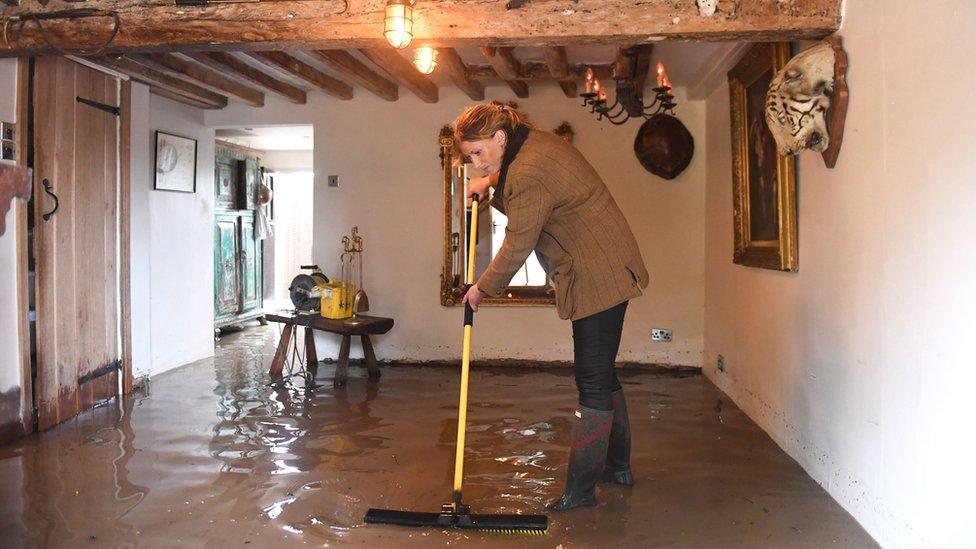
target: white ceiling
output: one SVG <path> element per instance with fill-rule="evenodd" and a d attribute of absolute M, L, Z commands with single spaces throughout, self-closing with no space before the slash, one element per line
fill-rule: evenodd
<path fill-rule="evenodd" d="M 217 139 L 260 150 L 268 151 L 275 150 L 313 150 L 313 125 L 294 125 L 292 126 L 246 126 L 217 128 L 216 133 Z"/>

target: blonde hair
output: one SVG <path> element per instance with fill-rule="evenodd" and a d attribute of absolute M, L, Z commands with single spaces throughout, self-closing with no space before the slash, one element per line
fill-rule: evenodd
<path fill-rule="evenodd" d="M 486 104 L 479 104 L 469 107 L 462 112 L 454 122 L 454 156 L 456 165 L 464 162 L 464 156 L 460 150 L 460 143 L 478 141 L 490 138 L 499 130 L 503 130 L 509 140 L 512 136 L 517 125 L 528 125 L 526 116 L 514 107 L 505 105 L 496 100 Z"/>

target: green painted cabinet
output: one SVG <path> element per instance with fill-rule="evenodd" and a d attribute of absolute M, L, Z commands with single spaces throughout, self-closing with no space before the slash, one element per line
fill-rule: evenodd
<path fill-rule="evenodd" d="M 255 210 L 257 206 L 260 179 L 259 158 L 237 148 L 227 147 L 217 143 L 215 159 L 214 275 L 214 306 L 215 328 L 252 319 L 264 320 L 263 303 L 263 242 L 255 239 Z"/>
<path fill-rule="evenodd" d="M 240 272 L 238 268 L 239 231 L 238 215 L 217 214 L 215 224 L 215 237 L 214 246 L 215 254 L 214 275 L 215 287 L 214 291 L 215 299 L 214 312 L 217 319 L 235 316 L 241 311 Z"/>
<path fill-rule="evenodd" d="M 242 248 L 242 259 L 240 265 L 241 267 L 243 310 L 253 310 L 262 306 L 262 280 L 263 260 L 261 256 L 262 250 L 260 244 L 255 238 L 255 221 L 253 213 L 248 216 L 241 216 L 240 221 L 240 240 Z"/>

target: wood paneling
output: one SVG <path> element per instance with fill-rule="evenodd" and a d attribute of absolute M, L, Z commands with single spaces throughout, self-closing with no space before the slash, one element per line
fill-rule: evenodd
<path fill-rule="evenodd" d="M 117 302 L 119 267 L 117 263 L 118 121 L 114 115 L 76 101 L 78 96 L 113 106 L 118 103 L 117 79 L 62 58 L 38 58 L 35 73 L 35 192 L 34 254 L 36 263 L 37 327 L 37 365 L 36 388 L 39 428 L 46 429 L 118 393 L 118 371 L 86 381 L 82 378 L 120 361 Z M 57 211 L 46 221 L 42 215 L 53 208 L 54 202 L 40 183 L 45 179 L 50 181 L 59 203 Z"/>

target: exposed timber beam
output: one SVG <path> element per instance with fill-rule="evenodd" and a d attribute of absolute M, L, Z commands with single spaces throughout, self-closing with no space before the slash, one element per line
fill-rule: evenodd
<path fill-rule="evenodd" d="M 270 75 L 247 64 L 228 53 L 220 52 L 186 54 L 193 59 L 216 70 L 230 73 L 234 76 L 241 78 L 284 97 L 293 103 L 300 104 L 305 104 L 307 99 L 305 91 L 297 87 L 282 81 Z"/>
<path fill-rule="evenodd" d="M 206 105 L 210 108 L 224 108 L 227 104 L 227 97 L 174 77 L 162 72 L 138 63 L 132 59 L 124 58 L 117 59 L 106 57 L 97 57 L 90 60 L 129 75 L 131 79 L 139 81 L 167 92 L 188 98 L 198 103 Z"/>
<path fill-rule="evenodd" d="M 352 99 L 353 93 L 351 86 L 342 81 L 325 74 L 311 66 L 290 55 L 283 52 L 260 51 L 248 53 L 251 57 L 263 63 L 270 65 L 301 79 L 328 94 L 339 99 L 346 100 Z"/>
<path fill-rule="evenodd" d="M 643 89 L 649 69 L 652 49 L 653 45 L 636 45 L 632 46 L 623 46 L 619 47 L 617 53 L 612 69 L 614 75 L 632 79 L 638 89 Z"/>
<path fill-rule="evenodd" d="M 723 9 L 708 13 L 699 9 L 696 2 L 667 0 L 592 0 L 528 2 L 515 9 L 506 9 L 507 0 L 418 2 L 414 10 L 414 39 L 435 46 L 540 46 L 570 44 L 640 44 L 665 39 L 720 41 L 768 41 L 822 38 L 840 28 L 842 0 L 805 0 L 801 2 L 772 2 L 768 0 L 740 0 L 722 3 Z M 295 50 L 384 47 L 382 14 L 387 0 L 321 0 L 317 1 L 285 0 L 255 2 L 225 2 L 188 6 L 169 1 L 148 3 L 140 0 L 87 0 L 84 7 L 118 12 L 122 24 L 107 53 L 136 51 Z M 43 14 L 65 9 L 62 2 L 31 1 L 4 8 L 4 16 L 10 19 L 8 41 L 0 43 L 0 55 L 52 54 L 94 48 L 111 35 L 112 18 L 102 16 L 45 20 L 42 30 L 27 14 Z"/>
<path fill-rule="evenodd" d="M 376 95 L 388 101 L 396 101 L 398 97 L 398 86 L 372 70 L 345 50 L 319 50 L 309 52 L 331 68 Z"/>
<path fill-rule="evenodd" d="M 552 77 L 557 80 L 565 95 L 571 98 L 577 97 L 577 87 L 575 82 L 568 81 L 569 75 L 569 69 L 565 47 L 563 46 L 547 46 L 544 51 L 547 66 Z"/>
<path fill-rule="evenodd" d="M 483 55 L 489 62 L 499 76 L 505 81 L 518 98 L 527 98 L 529 93 L 527 84 L 523 81 L 519 80 L 521 71 L 521 66 L 511 51 L 515 48 L 508 47 L 480 47 L 481 51 Z"/>
<path fill-rule="evenodd" d="M 214 107 L 208 104 L 197 101 L 187 96 L 181 95 L 153 85 L 149 85 L 149 92 L 152 94 L 167 98 L 180 103 L 202 109 L 214 109 Z"/>
<path fill-rule="evenodd" d="M 460 89 L 473 100 L 478 101 L 483 101 L 485 97 L 484 88 L 483 84 L 475 80 L 470 79 L 467 72 L 467 68 L 457 53 L 455 49 L 448 47 L 438 48 L 438 63 L 456 86 Z"/>
<path fill-rule="evenodd" d="M 179 57 L 173 54 L 145 54 L 132 56 L 136 60 L 143 64 L 163 71 L 182 80 L 195 84 L 215 92 L 223 94 L 255 107 L 262 107 L 264 103 L 264 94 L 260 91 L 243 84 L 197 64 Z"/>
<path fill-rule="evenodd" d="M 536 62 L 521 63 L 520 79 L 529 81 L 553 79 L 547 64 Z M 612 65 L 578 65 L 569 65 L 568 81 L 582 81 L 585 76 L 585 71 L 588 66 L 592 68 L 596 76 L 603 79 L 612 77 Z M 468 74 L 470 78 L 479 79 L 503 79 L 492 66 L 484 65 L 468 65 Z"/>
<path fill-rule="evenodd" d="M 438 102 L 439 95 L 437 86 L 417 70 L 412 63 L 403 58 L 397 51 L 388 47 L 372 48 L 360 50 L 369 60 L 381 68 L 402 85 L 407 88 L 425 102 L 430 103 Z"/>

